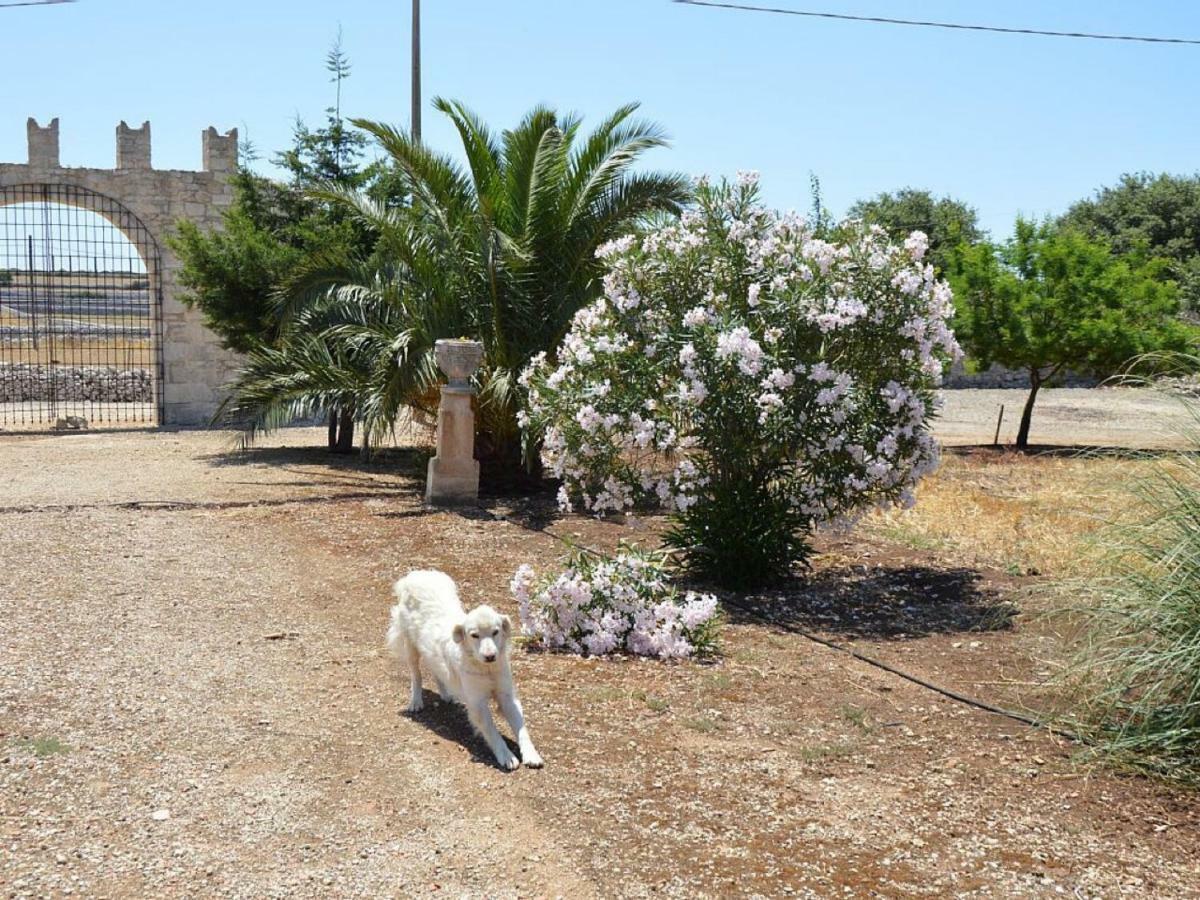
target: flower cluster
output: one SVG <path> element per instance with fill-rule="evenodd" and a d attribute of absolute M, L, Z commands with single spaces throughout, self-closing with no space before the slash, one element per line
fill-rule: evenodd
<path fill-rule="evenodd" d="M 807 532 L 824 523 L 843 521 L 874 504 L 911 503 L 916 482 L 937 465 L 938 448 L 927 426 L 944 365 L 960 353 L 948 323 L 953 310 L 950 289 L 924 260 L 928 240 L 916 231 L 901 245 L 892 243 L 881 229 L 850 221 L 819 235 L 799 216 L 774 214 L 757 203 L 757 179 L 743 173 L 735 185 L 697 185 L 698 205 L 674 222 L 637 238 L 625 237 L 601 250 L 609 268 L 602 298 L 578 313 L 556 359 L 537 357 L 522 376 L 528 399 L 523 421 L 541 441 L 547 462 L 564 484 L 559 502 L 600 514 L 656 504 L 685 518 L 704 511 L 745 489 L 770 492 L 759 505 L 791 510 L 787 528 Z"/>
<path fill-rule="evenodd" d="M 518 604 L 523 633 L 540 641 L 545 647 L 594 656 L 619 652 L 668 659 L 708 655 L 715 651 L 719 618 L 717 599 L 711 594 L 680 593 L 669 583 L 662 555 L 646 553 L 624 546 L 612 557 L 599 557 L 582 551 L 574 552 L 562 574 L 538 582 L 531 566 L 521 565 L 509 585 Z"/>

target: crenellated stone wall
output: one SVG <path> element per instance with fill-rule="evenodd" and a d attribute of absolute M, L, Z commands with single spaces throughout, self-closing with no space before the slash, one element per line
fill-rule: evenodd
<path fill-rule="evenodd" d="M 0 188 L 28 184 L 74 185 L 115 200 L 143 225 L 154 241 L 154 247 L 137 246 L 152 273 L 153 259 L 161 260 L 162 306 L 164 383 L 162 388 L 165 425 L 207 425 L 222 399 L 221 389 L 235 370 L 239 357 L 222 348 L 217 337 L 204 326 L 200 312 L 186 308 L 179 300 L 179 262 L 164 241 L 180 219 L 190 219 L 206 230 L 221 227 L 223 211 L 233 202 L 233 191 L 227 177 L 236 169 L 238 136 L 236 128 L 221 136 L 212 126 L 201 134 L 201 171 L 161 170 L 152 168 L 150 122 L 134 129 L 122 122 L 116 128 L 116 167 L 111 169 L 63 167 L 59 159 L 59 119 L 41 127 L 33 117 L 27 122 L 28 163 L 0 163 Z M 126 222 L 112 221 L 136 245 L 142 240 Z"/>

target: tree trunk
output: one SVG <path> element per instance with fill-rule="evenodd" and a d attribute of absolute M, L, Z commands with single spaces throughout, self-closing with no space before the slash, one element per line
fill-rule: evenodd
<path fill-rule="evenodd" d="M 1016 446 L 1023 450 L 1027 448 L 1033 410 L 1037 394 L 1042 382 L 1038 369 L 1031 369 L 1030 381 L 1031 387 L 1023 412 L 1016 440 Z"/>
<path fill-rule="evenodd" d="M 328 417 L 328 433 L 327 442 L 329 452 L 335 452 L 337 445 L 338 414 L 336 409 L 330 409 Z"/>
<path fill-rule="evenodd" d="M 340 410 L 338 420 L 338 431 L 336 444 L 334 452 L 341 454 L 349 454 L 354 452 L 354 435 L 355 425 L 352 412 L 345 410 Z"/>

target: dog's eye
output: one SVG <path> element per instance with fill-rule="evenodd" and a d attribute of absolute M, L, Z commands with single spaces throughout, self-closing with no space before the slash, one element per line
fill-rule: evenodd
<path fill-rule="evenodd" d="M 474 639 L 478 640 L 479 636 L 480 635 L 476 632 L 472 632 L 470 636 Z"/>
<path fill-rule="evenodd" d="M 499 629 L 494 629 L 492 633 L 493 637 L 497 636 L 499 632 Z"/>

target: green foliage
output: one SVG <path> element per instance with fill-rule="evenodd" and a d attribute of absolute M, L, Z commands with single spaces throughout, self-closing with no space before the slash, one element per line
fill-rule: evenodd
<path fill-rule="evenodd" d="M 824 239 L 828 239 L 836 228 L 837 223 L 829 209 L 825 206 L 819 177 L 814 173 L 810 173 L 810 203 L 809 222 L 814 236 Z"/>
<path fill-rule="evenodd" d="M 589 135 L 580 134 L 581 120 L 538 106 L 514 128 L 497 135 L 460 103 L 438 99 L 434 105 L 452 121 L 462 142 L 466 168 L 395 128 L 366 120 L 353 123 L 376 137 L 415 203 L 402 210 L 365 191 L 332 184 L 309 194 L 373 237 L 374 252 L 343 244 L 315 256 L 284 288 L 284 322 L 289 334 L 321 335 L 335 357 L 370 374 L 354 388 L 360 398 L 356 405 L 373 435 L 387 432 L 403 405 L 430 408 L 437 379 L 431 351 L 437 338 L 467 336 L 483 340 L 486 353 L 480 377 L 480 453 L 516 461 L 519 454 L 517 375 L 535 353 L 555 350 L 576 311 L 599 294 L 601 269 L 596 248 L 654 213 L 677 211 L 690 194 L 683 176 L 630 170 L 643 153 L 666 143 L 659 127 L 633 118 L 635 104 L 622 107 Z M 259 359 L 262 365 L 240 382 L 230 409 L 263 425 L 291 407 L 310 408 L 327 389 L 317 387 L 330 372 L 324 360 L 308 377 L 298 377 L 302 366 L 318 361 L 307 352 L 291 367 L 286 356 Z M 272 401 L 268 383 L 288 386 Z"/>
<path fill-rule="evenodd" d="M 893 193 L 881 193 L 873 198 L 859 201 L 850 208 L 848 216 L 882 226 L 893 240 L 904 240 L 912 231 L 922 231 L 929 237 L 929 260 L 939 272 L 945 274 L 952 250 L 961 243 L 973 244 L 983 239 L 983 234 L 978 225 L 976 210 L 963 202 L 949 197 L 935 198 L 929 191 L 906 188 Z"/>
<path fill-rule="evenodd" d="M 1098 557 L 1107 569 L 1086 585 L 1070 587 L 1088 596 L 1081 646 L 1069 673 L 1079 689 L 1076 715 L 1096 751 L 1110 760 L 1167 778 L 1192 783 L 1200 783 L 1200 457 L 1194 451 L 1162 459 L 1130 486 L 1129 517 L 1110 526 L 1100 538 Z M 1193 451 L 1200 450 L 1200 431 L 1187 436 Z M 1187 400 L 1194 422 L 1200 422 L 1200 409 Z M 1200 358 L 1184 360 L 1191 372 L 1200 368 Z"/>
<path fill-rule="evenodd" d="M 1116 254 L 1150 254 L 1170 260 L 1163 274 L 1179 283 L 1183 305 L 1190 311 L 1200 310 L 1200 174 L 1182 176 L 1145 173 L 1124 174 L 1117 185 L 1100 189 L 1094 197 L 1074 204 L 1062 218 L 1061 224 L 1079 229 L 1092 236 L 1107 239 Z"/>
<path fill-rule="evenodd" d="M 342 83 L 351 70 L 339 36 L 325 62 L 337 87 L 336 105 L 326 110 L 326 123 L 313 130 L 297 118 L 291 147 L 275 156 L 274 162 L 288 174 L 282 184 L 252 172 L 248 166 L 257 154 L 248 143 L 243 149 L 242 165 L 233 178 L 234 201 L 223 217 L 223 229 L 208 232 L 182 220 L 168 242 L 183 264 L 180 279 L 186 290 L 182 301 L 201 310 L 207 323 L 228 348 L 243 353 L 279 343 L 279 322 L 276 295 L 304 259 L 340 252 L 369 253 L 375 237 L 352 221 L 341 209 L 306 193 L 318 185 L 334 184 L 360 190 L 393 207 L 401 204 L 404 196 L 395 173 L 386 163 L 361 164 L 368 140 L 362 132 L 345 126 L 340 113 Z"/>
<path fill-rule="evenodd" d="M 13 274 L 11 270 L 4 269 L 0 269 L 0 286 L 7 286 L 12 284 L 13 278 Z"/>
<path fill-rule="evenodd" d="M 668 546 L 683 549 L 692 571 L 729 589 L 753 589 L 785 574 L 796 564 L 807 568 L 813 551 L 810 541 L 811 519 L 784 495 L 765 486 L 759 478 L 713 478 L 709 489 L 685 515 L 674 518 L 665 536 Z"/>
<path fill-rule="evenodd" d="M 957 303 L 956 332 L 967 353 L 985 368 L 994 362 L 1029 371 L 1031 390 L 1017 439 L 1018 446 L 1026 446 L 1033 406 L 1038 389 L 1065 369 L 1105 377 L 1113 374 L 1135 356 L 1155 351 L 1187 348 L 1193 332 L 1177 320 L 1178 298 L 1175 284 L 1162 278 L 1166 262 L 1133 254 L 1115 257 L 1106 243 L 1073 230 L 1018 220 L 1013 238 L 1000 247 L 984 243 L 957 248 L 949 271 Z"/>
<path fill-rule="evenodd" d="M 272 292 L 299 260 L 303 251 L 281 238 L 280 233 L 263 226 L 239 183 L 234 203 L 225 215 L 223 229 L 209 234 L 190 221 L 181 221 L 169 244 L 184 263 L 179 280 L 187 291 L 183 301 L 203 311 L 206 325 L 222 338 L 223 346 L 243 354 L 273 340 L 277 321 L 271 302 Z M 249 181 L 253 176 L 243 173 L 238 179 Z"/>
<path fill-rule="evenodd" d="M 633 118 L 638 104 L 623 105 L 586 137 L 580 135 L 581 119 L 539 106 L 530 111 L 516 127 L 497 136 L 462 103 L 437 98 L 433 105 L 451 120 L 459 134 L 468 166 L 464 172 L 451 158 L 431 152 L 393 128 L 370 122 L 355 122 L 373 134 L 408 178 L 418 203 L 417 233 L 442 251 L 444 265 L 460 267 L 455 279 L 463 286 L 471 333 L 483 340 L 486 352 L 481 391 L 481 432 L 484 453 L 507 458 L 519 450 L 517 376 L 536 353 L 556 350 L 575 312 L 599 294 L 602 265 L 596 258 L 596 248 L 621 234 L 642 217 L 661 211 L 677 212 L 691 193 L 686 179 L 680 175 L 630 171 L 637 160 L 649 150 L 666 145 L 666 136 L 658 125 Z"/>
<path fill-rule="evenodd" d="M 224 216 L 223 230 L 207 233 L 184 221 L 169 243 L 184 263 L 180 278 L 187 291 L 182 300 L 202 310 L 207 325 L 221 337 L 225 346 L 249 356 L 246 374 L 253 387 L 251 395 L 261 397 L 274 387 L 282 398 L 298 391 L 294 373 L 278 371 L 291 358 L 319 368 L 309 373 L 319 385 L 331 374 L 328 365 L 335 359 L 337 370 L 351 374 L 353 383 L 361 385 L 369 372 L 355 368 L 357 357 L 315 345 L 310 334 L 286 341 L 280 326 L 279 297 L 296 276 L 322 264 L 322 260 L 338 254 L 369 254 L 376 238 L 340 208 L 309 193 L 314 187 L 328 185 L 360 190 L 391 209 L 403 205 L 405 194 L 397 172 L 385 162 L 361 163 L 369 139 L 359 131 L 345 126 L 341 113 L 342 87 L 351 70 L 339 36 L 326 58 L 326 68 L 336 86 L 335 105 L 327 109 L 325 124 L 313 130 L 297 118 L 291 148 L 276 155 L 274 162 L 287 173 L 287 181 L 281 184 L 253 173 L 248 167 L 258 155 L 249 141 L 242 149 L 242 165 L 233 181 L 235 201 Z M 340 402 L 324 409 L 305 406 L 306 414 L 330 413 L 330 449 L 346 453 L 352 448 L 355 417 L 352 391 L 311 390 L 310 396 L 337 396 Z M 281 384 L 273 376 L 286 376 Z"/>
<path fill-rule="evenodd" d="M 406 406 L 432 413 L 436 406 L 437 367 L 432 354 L 436 338 L 462 333 L 468 325 L 453 280 L 439 272 L 440 257 L 414 239 L 411 255 L 385 263 L 355 260 L 343 247 L 332 256 L 310 258 L 285 285 L 281 297 L 291 302 L 282 309 L 281 335 L 277 347 L 263 346 L 249 354 L 222 409 L 222 417 L 250 433 L 276 428 L 295 418 L 315 415 L 326 409 L 351 410 L 355 419 L 366 426 L 365 441 L 382 440 Z"/>

